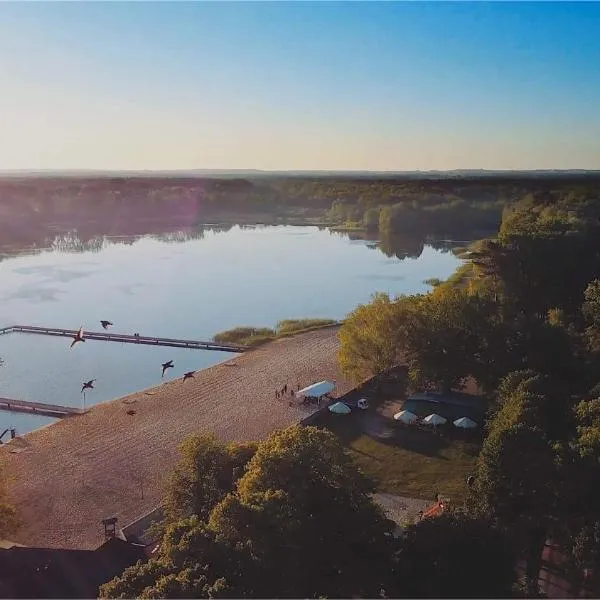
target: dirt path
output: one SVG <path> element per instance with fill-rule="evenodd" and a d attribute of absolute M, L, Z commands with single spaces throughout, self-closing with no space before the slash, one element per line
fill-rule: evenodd
<path fill-rule="evenodd" d="M 314 409 L 289 405 L 289 399 L 276 401 L 274 393 L 276 387 L 306 385 L 324 379 L 337 380 L 336 396 L 346 392 L 352 387 L 338 372 L 337 357 L 338 343 L 337 328 L 327 328 L 274 342 L 221 364 L 199 372 L 184 384 L 178 380 L 94 407 L 85 415 L 68 418 L 48 427 L 37 430 L 0 448 L 0 463 L 4 467 L 10 495 L 25 523 L 13 540 L 30 546 L 93 549 L 103 541 L 102 518 L 117 516 L 121 527 L 157 506 L 161 500 L 164 481 L 178 458 L 178 445 L 190 433 L 211 431 L 224 440 L 256 440 L 266 437 L 275 429 L 290 425 L 309 415 Z"/>

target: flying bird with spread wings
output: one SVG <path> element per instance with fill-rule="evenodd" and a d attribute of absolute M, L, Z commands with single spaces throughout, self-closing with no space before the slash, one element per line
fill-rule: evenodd
<path fill-rule="evenodd" d="M 174 368 L 173 359 L 161 364 L 162 368 L 162 373 L 161 378 L 165 376 L 164 375 L 167 369 L 172 368 Z"/>
<path fill-rule="evenodd" d="M 85 342 L 83 327 L 82 325 L 74 337 L 72 342 L 70 348 L 72 348 L 79 342 Z"/>
<path fill-rule="evenodd" d="M 86 382 L 84 382 L 82 387 L 81 392 L 82 393 L 87 389 L 94 389 L 93 383 L 97 380 L 95 379 L 93 379 Z"/>

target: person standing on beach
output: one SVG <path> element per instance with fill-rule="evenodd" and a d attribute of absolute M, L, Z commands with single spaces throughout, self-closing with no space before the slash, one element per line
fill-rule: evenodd
<path fill-rule="evenodd" d="M 287 382 L 284 386 L 283 391 L 284 394 L 288 393 L 287 392 Z"/>

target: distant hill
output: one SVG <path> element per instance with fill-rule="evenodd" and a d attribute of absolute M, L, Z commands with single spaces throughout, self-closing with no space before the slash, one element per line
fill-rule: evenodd
<path fill-rule="evenodd" d="M 106 177 L 131 178 L 188 178 L 201 177 L 222 178 L 257 177 L 350 178 L 381 178 L 430 179 L 450 179 L 476 177 L 500 177 L 523 178 L 589 176 L 600 176 L 600 170 L 572 169 L 568 170 L 552 169 L 524 170 L 495 170 L 475 169 L 408 171 L 359 171 L 295 170 L 267 171 L 255 169 L 195 169 L 191 170 L 31 170 L 0 170 L 0 178 L 26 177 L 43 178 L 102 178 Z"/>

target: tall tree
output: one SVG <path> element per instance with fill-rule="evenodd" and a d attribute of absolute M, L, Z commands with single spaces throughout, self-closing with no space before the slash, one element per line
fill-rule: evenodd
<path fill-rule="evenodd" d="M 483 514 L 490 518 L 514 540 L 520 553 L 525 557 L 527 566 L 526 572 L 529 591 L 537 594 L 537 582 L 541 564 L 542 551 L 556 513 L 556 493 L 557 477 L 553 450 L 542 432 L 528 425 L 518 424 L 493 430 L 484 442 L 479 458 L 475 485 L 471 501 L 475 514 Z"/>
<path fill-rule="evenodd" d="M 339 359 L 342 370 L 357 382 L 401 364 L 405 345 L 404 334 L 407 321 L 411 318 L 413 301 L 406 297 L 394 302 L 385 294 L 376 294 L 369 304 L 361 305 L 349 314 L 339 332 L 340 344 Z"/>
<path fill-rule="evenodd" d="M 212 513 L 210 525 L 229 540 L 247 539 L 263 575 L 255 578 L 262 583 L 259 595 L 266 597 L 349 597 L 357 594 L 370 597 L 377 596 L 391 574 L 391 551 L 386 533 L 388 529 L 387 521 L 369 496 L 372 486 L 358 471 L 336 437 L 329 432 L 313 428 L 292 427 L 275 433 L 261 444 L 244 477 L 239 481 L 236 496 L 230 496 Z"/>
<path fill-rule="evenodd" d="M 237 479 L 242 475 L 246 465 L 256 450 L 256 444 L 233 444 L 226 446 L 217 440 L 214 435 L 196 435 L 185 439 L 180 448 L 181 458 L 172 475 L 166 498 L 166 516 L 169 521 L 175 521 L 181 518 L 196 515 L 203 520 L 207 519 L 215 505 L 234 489 Z"/>
<path fill-rule="evenodd" d="M 438 517 L 425 519 L 408 528 L 401 539 L 397 556 L 396 576 L 400 589 L 392 591 L 394 597 L 422 598 L 509 598 L 515 581 L 515 558 L 513 549 L 505 533 L 494 527 L 487 520 L 467 517 L 464 513 L 448 512 Z"/>

